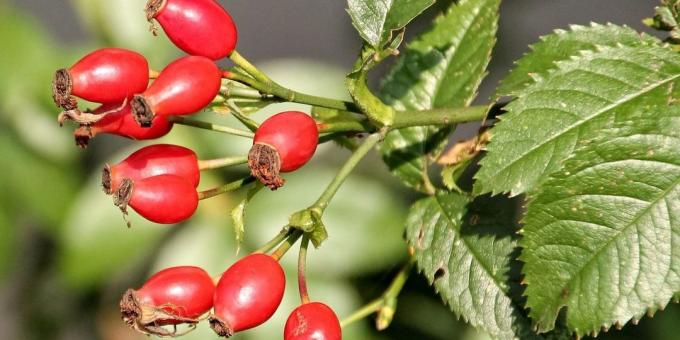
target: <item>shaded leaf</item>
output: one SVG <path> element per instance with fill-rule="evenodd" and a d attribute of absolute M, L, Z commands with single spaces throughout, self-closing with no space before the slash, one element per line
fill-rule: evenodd
<path fill-rule="evenodd" d="M 453 4 L 445 14 L 436 19 L 432 27 L 410 43 L 384 81 L 380 93 L 381 98 L 388 104 L 399 110 L 421 110 L 444 107 L 459 107 L 469 105 L 476 96 L 478 87 L 485 75 L 491 52 L 496 40 L 495 36 L 497 28 L 499 0 L 468 0 Z M 412 127 L 393 131 L 388 134 L 381 146 L 381 152 L 385 161 L 396 176 L 406 185 L 420 191 L 430 191 L 426 172 L 431 162 L 427 156 L 437 156 L 445 146 L 451 127 Z"/>
<path fill-rule="evenodd" d="M 507 114 L 501 116 L 501 121 L 490 131 L 492 135 L 487 154 L 480 163 L 482 167 L 476 175 L 474 190 L 476 194 L 509 192 L 514 195 L 532 190 L 551 173 L 559 169 L 564 161 L 578 147 L 593 142 L 603 128 L 611 127 L 620 114 L 624 114 L 634 107 L 645 104 L 665 105 L 674 100 L 669 91 L 674 89 L 680 75 L 680 57 L 675 53 L 663 47 L 652 45 L 635 47 L 601 47 L 596 51 L 586 51 L 579 57 L 557 64 L 558 68 L 543 80 L 518 93 L 518 99 L 506 106 Z"/>
<path fill-rule="evenodd" d="M 468 197 L 455 193 L 444 193 L 418 201 L 411 209 L 407 222 L 407 239 L 410 246 L 414 247 L 418 267 L 454 312 L 475 327 L 487 332 L 495 338 L 508 339 L 526 339 L 539 337 L 531 333 L 529 319 L 524 315 L 519 299 L 519 266 L 515 258 L 518 252 L 517 245 L 518 216 L 517 201 L 503 197 L 489 198 L 479 198 L 472 203 Z"/>

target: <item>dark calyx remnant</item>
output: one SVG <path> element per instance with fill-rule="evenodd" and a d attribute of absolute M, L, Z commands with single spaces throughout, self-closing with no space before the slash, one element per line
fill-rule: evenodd
<path fill-rule="evenodd" d="M 74 137 L 76 145 L 81 148 L 87 148 L 90 139 L 94 138 L 93 137 L 91 130 L 89 126 L 82 126 L 80 127 L 74 131 Z"/>
<path fill-rule="evenodd" d="M 199 320 L 181 317 L 167 311 L 164 308 L 141 304 L 134 289 L 128 289 L 120 300 L 119 306 L 123 321 L 130 327 L 138 331 L 147 335 L 155 335 L 161 337 L 175 337 L 185 334 L 194 329 Z M 163 325 L 176 325 L 179 324 L 185 324 L 190 327 L 187 332 L 181 333 L 177 332 L 176 326 L 171 329 L 164 328 Z M 174 306 L 167 306 L 171 308 Z"/>
<path fill-rule="evenodd" d="M 149 0 L 146 5 L 145 10 L 147 18 L 150 21 L 155 18 L 165 5 L 167 0 Z"/>
<path fill-rule="evenodd" d="M 135 95 L 131 103 L 133 116 L 139 125 L 143 127 L 151 127 L 155 115 L 144 96 L 142 95 Z"/>
<path fill-rule="evenodd" d="M 280 156 L 275 148 L 269 145 L 261 143 L 255 143 L 251 149 L 248 156 L 248 164 L 253 176 L 266 186 L 272 190 L 276 190 L 284 185 L 285 181 L 279 174 L 281 166 Z"/>
<path fill-rule="evenodd" d="M 106 194 L 110 195 L 112 194 L 111 187 L 111 170 L 110 166 L 107 164 L 103 167 L 102 174 L 102 185 L 104 190 Z"/>
<path fill-rule="evenodd" d="M 56 105 L 66 110 L 73 110 L 77 109 L 77 100 L 71 95 L 72 89 L 72 77 L 67 69 L 61 69 L 56 71 L 53 81 L 52 85 L 53 99 Z"/>
<path fill-rule="evenodd" d="M 228 338 L 232 336 L 233 336 L 233 331 L 229 325 L 224 321 L 217 317 L 213 315 L 211 315 L 209 319 L 209 323 L 211 328 L 218 336 Z"/>
<path fill-rule="evenodd" d="M 134 327 L 138 320 L 142 315 L 142 311 L 135 296 L 135 291 L 132 289 L 128 289 L 122 297 L 119 305 L 123 320 L 129 327 Z"/>

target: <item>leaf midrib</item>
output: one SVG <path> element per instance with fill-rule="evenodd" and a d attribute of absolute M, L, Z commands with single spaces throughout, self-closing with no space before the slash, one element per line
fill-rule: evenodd
<path fill-rule="evenodd" d="M 539 148 L 540 148 L 563 136 L 563 135 L 601 115 L 629 102 L 670 82 L 671 82 L 680 77 L 680 74 L 676 74 L 671 77 L 664 79 L 627 96 L 622 97 L 621 99 L 610 104 L 590 115 L 585 117 L 573 124 L 569 125 L 541 143 L 537 144 L 515 158 L 496 171 L 497 174 L 504 172 L 507 169 L 514 165 L 519 161 Z M 506 121 L 507 124 L 510 121 Z M 509 191 L 513 192 L 512 189 Z"/>

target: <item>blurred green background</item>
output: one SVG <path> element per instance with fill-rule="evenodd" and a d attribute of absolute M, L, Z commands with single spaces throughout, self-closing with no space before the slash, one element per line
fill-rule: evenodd
<path fill-rule="evenodd" d="M 127 287 L 138 287 L 151 272 L 173 265 L 196 265 L 218 274 L 237 258 L 229 213 L 242 194 L 218 197 L 201 203 L 198 213 L 187 223 L 174 226 L 157 226 L 132 215 L 133 229 L 126 229 L 122 216 L 100 189 L 100 170 L 106 162 L 117 162 L 144 144 L 106 136 L 98 136 L 86 151 L 75 148 L 71 132 L 73 126 L 58 127 L 49 90 L 53 70 L 67 66 L 92 49 L 113 45 L 139 50 L 157 70 L 180 54 L 163 36 L 154 38 L 142 13 L 143 0 L 34 0 L 0 1 L 0 170 L 0 331 L 0 339 L 144 339 L 124 326 L 117 311 L 118 300 Z M 409 203 L 418 197 L 400 188 L 374 154 L 361 165 L 332 203 L 325 218 L 331 237 L 320 250 L 310 250 L 310 287 L 313 298 L 327 302 L 342 317 L 381 294 L 404 259 L 406 250 L 402 237 L 404 219 Z M 342 79 L 360 45 L 343 10 L 344 1 L 241 1 L 223 1 L 239 23 L 241 42 L 238 49 L 279 82 L 299 90 L 339 98 L 346 97 Z M 641 29 L 639 19 L 652 11 L 654 0 L 567 1 L 518 0 L 504 4 L 497 58 L 481 97 L 485 98 L 499 78 L 539 35 L 569 23 L 608 22 L 626 23 Z M 287 186 L 276 192 L 261 191 L 248 208 L 245 253 L 271 238 L 285 223 L 289 214 L 313 203 L 349 152 L 331 145 L 324 145 L 310 164 L 288 178 Z M 420 276 L 413 275 L 401 297 L 393 326 L 382 333 L 374 332 L 370 318 L 346 328 L 344 339 L 483 339 L 487 337 L 465 326 L 444 306 Z M 248 140 L 177 126 L 170 135 L 156 142 L 180 144 L 195 149 L 202 159 L 245 154 L 249 147 Z M 604 338 L 680 339 L 680 309 L 675 305 L 653 318 L 643 320 L 639 327 L 627 326 L 624 332 L 611 332 Z M 234 339 L 280 339 L 286 316 L 297 304 L 295 280 L 290 280 L 285 301 L 273 319 L 260 328 L 240 334 Z M 200 188 L 210 188 L 244 173 L 245 167 L 205 173 Z M 205 324 L 184 338 L 194 340 L 216 338 Z M 232 118 L 205 111 L 198 118 L 236 125 Z M 283 262 L 290 278 L 294 278 L 295 254 L 289 254 Z M 257 120 L 291 105 L 277 105 L 255 115 Z M 411 31 L 416 33 L 439 9 L 434 7 Z"/>

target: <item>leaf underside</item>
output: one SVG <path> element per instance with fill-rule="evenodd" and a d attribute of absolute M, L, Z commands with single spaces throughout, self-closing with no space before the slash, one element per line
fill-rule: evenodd
<path fill-rule="evenodd" d="M 518 201 L 502 197 L 482 197 L 472 202 L 465 196 L 455 193 L 444 193 L 418 201 L 412 207 L 407 222 L 407 239 L 410 246 L 414 247 L 418 267 L 435 287 L 438 293 L 457 315 L 462 317 L 472 325 L 499 339 L 521 339 L 539 338 L 530 331 L 530 322 L 524 314 L 520 303 L 519 264 L 515 259 L 517 255 Z"/>
<path fill-rule="evenodd" d="M 383 82 L 380 93 L 381 100 L 399 110 L 422 110 L 446 107 L 459 107 L 469 105 L 476 96 L 479 85 L 486 74 L 486 69 L 496 40 L 495 36 L 497 29 L 499 0 L 465 0 L 453 5 L 444 15 L 436 19 L 432 27 L 409 44 Z M 381 146 L 381 153 L 390 170 L 406 185 L 420 191 L 425 191 L 427 184 L 427 172 L 431 159 L 436 158 L 446 145 L 452 127 L 412 127 L 393 131 L 388 134 Z"/>
<path fill-rule="evenodd" d="M 540 331 L 551 330 L 561 308 L 566 307 L 566 326 L 578 335 L 595 334 L 612 326 L 620 326 L 663 308 L 680 290 L 680 111 L 677 105 L 680 73 L 680 56 L 661 46 L 617 47 L 599 48 L 561 64 L 542 81 L 523 90 L 496 134 L 496 153 L 501 152 L 500 142 L 513 143 L 521 152 L 509 152 L 506 164 L 521 165 L 525 174 L 499 175 L 506 185 L 498 187 L 519 190 L 526 187 L 509 183 L 535 183 L 550 173 L 554 174 L 540 186 L 529 203 L 521 243 L 529 314 Z M 491 167 L 499 165 L 488 161 L 483 166 Z M 540 172 L 531 171 L 540 166 Z"/>
<path fill-rule="evenodd" d="M 376 51 L 380 51 L 391 39 L 393 31 L 398 30 L 403 28 L 418 15 L 435 3 L 435 0 L 348 0 L 348 10 L 354 26 L 364 40 L 372 46 Z"/>

